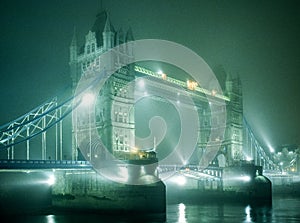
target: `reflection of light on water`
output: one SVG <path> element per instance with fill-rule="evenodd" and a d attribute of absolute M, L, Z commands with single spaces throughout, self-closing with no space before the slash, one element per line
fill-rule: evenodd
<path fill-rule="evenodd" d="M 187 223 L 185 215 L 185 205 L 182 203 L 180 203 L 178 207 L 179 213 L 178 219 L 178 223 Z"/>
<path fill-rule="evenodd" d="M 252 222 L 251 219 L 250 210 L 251 212 L 251 207 L 248 205 L 245 209 L 246 218 L 245 222 Z"/>
<path fill-rule="evenodd" d="M 178 176 L 175 178 L 175 182 L 179 185 L 181 186 L 185 185 L 186 181 L 186 178 L 183 176 Z"/>
<path fill-rule="evenodd" d="M 55 219 L 54 215 L 47 215 L 46 218 L 47 219 L 47 223 L 55 223 Z"/>
<path fill-rule="evenodd" d="M 54 175 L 50 175 L 47 181 L 47 184 L 51 186 L 51 185 L 55 184 L 55 179 Z"/>

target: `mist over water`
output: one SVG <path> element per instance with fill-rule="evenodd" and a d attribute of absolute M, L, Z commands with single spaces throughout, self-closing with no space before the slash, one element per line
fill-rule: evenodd
<path fill-rule="evenodd" d="M 215 201 L 200 204 L 192 203 L 167 204 L 167 211 L 166 216 L 162 215 L 138 215 L 133 213 L 126 215 L 116 215 L 89 213 L 71 212 L 73 213 L 59 213 L 43 215 L 42 214 L 18 215 L 7 216 L 11 222 L 38 223 L 42 222 L 49 223 L 65 223 L 70 222 L 75 223 L 90 222 L 88 223 L 100 222 L 121 223 L 144 222 L 153 223 L 157 222 L 176 223 L 192 223 L 205 222 L 210 223 L 229 222 L 227 223 L 242 222 L 246 223 L 255 222 L 276 222 L 280 223 L 285 222 L 300 222 L 300 197 L 295 197 L 286 195 L 282 196 L 277 195 L 273 197 L 273 202 L 271 206 L 257 206 L 246 204 L 225 202 L 227 203 L 222 203 Z"/>

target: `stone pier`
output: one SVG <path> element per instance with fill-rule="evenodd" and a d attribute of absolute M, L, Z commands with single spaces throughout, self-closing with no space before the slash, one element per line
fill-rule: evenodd
<path fill-rule="evenodd" d="M 37 213 L 48 214 L 79 211 L 83 212 L 104 213 L 110 214 L 114 213 L 123 214 L 135 214 L 150 215 L 157 214 L 161 216 L 165 216 L 166 210 L 166 189 L 164 183 L 158 179 L 154 175 L 150 175 L 140 166 L 136 166 L 144 171 L 133 170 L 137 172 L 144 173 L 139 179 L 152 179 L 152 183 L 135 185 L 115 182 L 102 176 L 91 168 L 79 169 L 81 168 L 67 169 L 22 169 L 4 170 L 0 171 L 0 177 L 2 181 L 0 188 L 0 214 L 26 214 Z"/>
<path fill-rule="evenodd" d="M 55 184 L 52 185 L 52 205 L 55 209 L 62 210 L 68 210 L 72 211 L 77 210 L 99 212 L 115 212 L 128 213 L 132 212 L 137 213 L 165 213 L 166 209 L 166 191 L 164 183 L 161 180 L 154 183 L 141 185 L 133 185 L 114 182 L 105 178 L 93 170 L 92 169 L 80 170 L 76 169 L 66 170 L 59 169 L 54 172 L 55 180 Z"/>

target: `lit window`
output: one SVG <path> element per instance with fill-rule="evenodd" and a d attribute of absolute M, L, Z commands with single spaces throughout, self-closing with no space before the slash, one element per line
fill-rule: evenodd
<path fill-rule="evenodd" d="M 216 90 L 212 90 L 211 94 L 212 96 L 216 96 L 217 92 Z"/>
<path fill-rule="evenodd" d="M 198 83 L 194 81 L 187 80 L 187 88 L 190 90 L 195 90 L 198 85 Z"/>

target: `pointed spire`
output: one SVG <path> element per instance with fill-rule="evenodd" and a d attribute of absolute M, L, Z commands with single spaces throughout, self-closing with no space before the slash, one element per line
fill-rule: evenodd
<path fill-rule="evenodd" d="M 106 15 L 106 21 L 105 26 L 103 32 L 113 32 L 113 28 L 110 22 L 109 15 L 110 14 L 106 13 L 107 17 Z"/>
<path fill-rule="evenodd" d="M 233 88 L 233 81 L 231 76 L 230 73 L 226 73 L 225 89 L 225 93 L 230 97 L 231 97 L 231 95 Z"/>
<path fill-rule="evenodd" d="M 231 81 L 232 81 L 232 77 L 231 77 L 230 73 L 226 73 L 226 82 Z"/>
<path fill-rule="evenodd" d="M 73 35 L 71 43 L 71 46 L 77 46 L 77 42 L 76 33 L 76 28 L 74 25 Z"/>
<path fill-rule="evenodd" d="M 108 13 L 106 11 L 106 21 L 102 35 L 103 35 L 103 46 L 104 50 L 107 50 L 113 47 L 114 47 L 115 33 L 113 28 L 110 22 Z"/>
<path fill-rule="evenodd" d="M 78 49 L 77 48 L 77 42 L 76 33 L 76 29 L 74 26 L 74 30 L 72 39 L 70 47 L 70 61 L 74 62 L 77 58 Z"/>

